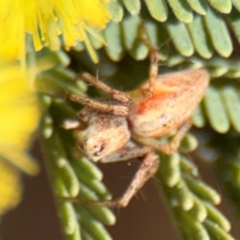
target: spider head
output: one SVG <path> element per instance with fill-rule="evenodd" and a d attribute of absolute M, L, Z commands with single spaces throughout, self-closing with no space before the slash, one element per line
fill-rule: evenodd
<path fill-rule="evenodd" d="M 115 116 L 110 114 L 106 114 L 94 112 L 88 119 L 88 124 L 86 128 L 81 130 L 75 130 L 75 137 L 77 141 L 78 145 L 88 158 L 89 157 L 92 161 L 98 161 L 112 153 L 122 148 L 128 141 L 130 137 L 130 133 L 128 127 L 127 122 L 125 117 Z"/>

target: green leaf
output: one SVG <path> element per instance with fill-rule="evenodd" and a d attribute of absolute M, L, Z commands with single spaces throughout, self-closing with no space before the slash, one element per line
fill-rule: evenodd
<path fill-rule="evenodd" d="M 221 95 L 223 99 L 223 102 L 225 105 L 226 110 L 228 114 L 229 119 L 231 122 L 236 131 L 240 132 L 240 120 L 239 122 L 240 116 L 240 103 L 239 94 L 235 86 L 230 84 L 228 85 L 223 87 L 223 88 L 221 91 Z M 228 79 L 224 80 L 227 81 L 227 80 Z"/>
<path fill-rule="evenodd" d="M 179 156 L 178 154 L 173 154 L 168 156 L 164 155 L 161 156 L 161 165 L 160 172 L 164 182 L 167 186 L 172 187 L 176 185 L 179 182 L 180 178 L 179 161 L 180 161 Z"/>
<path fill-rule="evenodd" d="M 215 49 L 221 56 L 225 57 L 229 57 L 229 56 L 232 52 L 233 48 L 231 39 L 226 25 L 221 15 L 212 9 L 208 7 L 207 15 L 204 16 L 205 23 L 213 45 Z"/>
<path fill-rule="evenodd" d="M 145 59 L 148 54 L 148 47 L 144 44 L 143 43 L 139 37 L 139 32 L 143 31 L 142 30 L 142 26 L 141 19 L 138 17 L 127 17 L 129 18 L 125 18 L 122 23 L 124 38 L 124 43 L 126 48 L 129 52 L 131 56 L 138 60 L 140 60 Z"/>
<path fill-rule="evenodd" d="M 208 0 L 208 1 L 211 5 L 213 7 L 220 12 L 225 13 L 230 13 L 232 6 L 231 1 L 229 0 Z"/>
<path fill-rule="evenodd" d="M 186 22 L 184 23 L 189 23 L 191 22 L 193 18 L 193 14 L 191 9 L 187 2 L 183 0 L 168 0 L 168 2 L 177 18 L 181 21 Z"/>
<path fill-rule="evenodd" d="M 110 240 L 112 239 L 101 223 L 93 218 L 92 214 L 91 214 L 82 206 L 78 204 L 77 206 L 76 204 L 76 209 L 80 214 L 80 219 L 78 220 L 82 220 L 83 227 L 88 230 L 88 231 L 94 239 L 105 240 Z"/>
<path fill-rule="evenodd" d="M 183 224 L 187 227 L 184 229 L 183 238 L 181 239 L 185 239 L 204 240 L 211 240 L 211 239 L 207 231 L 201 223 L 194 221 L 192 221 L 192 218 L 188 216 L 183 212 L 182 212 L 178 215 L 180 216 L 179 218 L 180 220 L 178 224 L 179 225 L 179 229 L 181 229 Z M 178 214 L 178 213 L 179 212 L 175 213 Z"/>
<path fill-rule="evenodd" d="M 202 0 L 187 0 L 188 4 L 190 5 L 193 10 L 202 15 L 206 15 L 206 2 L 205 2 Z"/>
<path fill-rule="evenodd" d="M 202 182 L 199 180 L 192 181 L 192 178 L 190 177 L 186 177 L 184 178 L 189 188 L 200 198 L 204 200 L 213 204 L 219 204 L 221 200 L 221 198 L 219 194 L 213 189 L 206 184 Z"/>
<path fill-rule="evenodd" d="M 168 59 L 170 50 L 169 51 L 169 47 L 167 44 L 169 41 L 168 35 L 166 30 L 162 24 L 157 25 L 153 22 L 147 21 L 144 26 L 147 34 L 147 40 L 149 40 L 152 47 L 156 49 L 159 49 L 159 56 L 161 61 L 165 61 Z"/>
<path fill-rule="evenodd" d="M 197 140 L 194 136 L 193 134 L 189 133 L 187 134 L 186 134 L 181 143 L 180 147 L 180 151 L 184 153 L 188 152 L 192 152 L 193 151 L 197 148 L 198 144 Z"/>
<path fill-rule="evenodd" d="M 168 13 L 168 10 L 167 5 L 165 0 L 160 0 L 162 1 L 156 0 L 145 0 L 145 2 L 150 13 L 152 17 L 158 21 L 162 22 L 166 21 Z"/>
<path fill-rule="evenodd" d="M 123 16 L 123 8 L 121 4 L 120 5 L 118 1 L 110 1 L 108 5 L 108 9 L 112 17 L 111 20 L 115 22 L 120 22 L 122 20 Z"/>
<path fill-rule="evenodd" d="M 224 133 L 228 131 L 230 126 L 229 120 L 228 118 L 223 104 L 219 93 L 216 88 L 210 86 L 207 91 L 206 95 L 203 102 L 204 104 L 204 108 L 205 110 L 211 125 L 215 131 L 222 133 Z"/>
<path fill-rule="evenodd" d="M 225 216 L 221 213 L 214 207 L 210 204 L 209 203 L 205 203 L 205 206 L 207 210 L 208 217 L 211 221 L 216 223 L 227 232 L 229 232 L 231 229 L 231 225 L 229 221 L 230 220 L 227 220 Z"/>
<path fill-rule="evenodd" d="M 188 29 L 193 41 L 195 49 L 199 54 L 201 56 L 204 58 L 208 58 L 212 57 L 213 53 L 213 48 L 211 44 L 210 40 L 208 36 L 205 28 L 203 22 L 202 18 L 200 16 L 196 15 L 191 23 L 188 24 Z"/>
<path fill-rule="evenodd" d="M 206 120 L 205 116 L 203 112 L 203 108 L 201 103 L 199 106 L 198 104 L 198 106 L 194 112 L 193 117 L 193 124 L 197 127 L 201 128 L 201 127 L 205 126 L 206 122 Z"/>
<path fill-rule="evenodd" d="M 227 16 L 229 21 L 228 21 L 233 31 L 238 42 L 239 44 L 240 42 L 240 21 L 239 12 L 234 9 L 233 9 L 232 13 Z M 239 10 L 240 8 L 240 1 L 237 1 L 239 5 Z"/>
<path fill-rule="evenodd" d="M 132 15 L 136 15 L 139 14 L 141 6 L 140 0 L 122 0 L 124 4 L 127 9 Z"/>
<path fill-rule="evenodd" d="M 123 46 L 123 42 L 121 29 L 119 24 L 117 23 L 111 22 L 108 27 L 105 31 L 105 36 L 107 43 L 108 43 L 106 47 L 105 47 L 107 55 L 114 61 L 120 61 L 122 58 L 124 54 L 125 50 Z"/>
<path fill-rule="evenodd" d="M 59 158 L 57 164 L 59 168 L 59 175 L 63 176 L 62 177 L 63 184 L 65 185 L 69 197 L 73 197 L 73 198 L 77 196 L 80 190 L 80 186 L 76 174 L 73 170 L 73 169 L 69 163 L 68 160 L 62 157 L 63 158 Z"/>
<path fill-rule="evenodd" d="M 101 206 L 97 206 L 89 204 L 89 201 L 97 201 L 110 199 L 111 197 L 106 188 L 101 182 L 102 178 L 102 174 L 96 166 L 86 158 L 81 158 L 76 150 L 76 146 L 74 144 L 72 133 L 65 130 L 59 127 L 60 123 L 69 116 L 69 105 L 63 101 L 52 101 L 52 105 L 48 109 L 48 114 L 53 117 L 53 133 L 47 138 L 42 138 L 45 152 L 47 158 L 46 165 L 49 173 L 55 195 L 59 213 L 62 221 L 63 229 L 67 239 L 72 239 L 76 240 L 81 238 L 83 229 L 94 239 L 112 239 L 105 228 L 103 224 L 111 225 L 115 223 L 115 217 L 112 212 L 108 208 Z"/>
<path fill-rule="evenodd" d="M 192 43 L 191 38 L 187 30 L 187 28 L 185 24 L 181 22 L 176 20 L 177 19 L 172 19 L 166 26 L 172 41 L 174 45 L 181 55 L 186 56 L 190 56 L 193 54 L 194 50 L 193 44 Z"/>
<path fill-rule="evenodd" d="M 194 201 L 193 197 L 188 188 L 185 182 L 181 180 L 182 181 L 179 181 L 177 185 L 170 189 L 169 190 L 171 198 L 171 203 L 172 207 L 179 207 L 183 209 L 181 210 L 188 211 L 194 206 Z"/>
<path fill-rule="evenodd" d="M 194 201 L 194 205 L 193 206 L 188 212 L 189 216 L 190 215 L 192 216 L 190 217 L 198 222 L 202 222 L 206 219 L 207 215 L 207 211 L 202 201 L 196 197 L 193 197 Z"/>
<path fill-rule="evenodd" d="M 240 2 L 237 0 L 231 0 L 233 5 L 234 5 L 237 10 L 240 11 Z"/>
<path fill-rule="evenodd" d="M 233 240 L 235 239 L 231 236 L 225 231 L 216 224 L 213 222 L 209 220 L 206 220 L 204 223 L 204 224 L 209 232 L 211 232 L 211 239 L 213 240 L 217 239 L 216 240 L 220 239 L 225 240 Z"/>

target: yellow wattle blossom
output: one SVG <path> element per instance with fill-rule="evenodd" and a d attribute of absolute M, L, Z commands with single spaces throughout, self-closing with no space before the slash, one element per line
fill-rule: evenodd
<path fill-rule="evenodd" d="M 105 27 L 110 18 L 110 14 L 107 10 L 107 0 L 71 0 L 67 1 L 61 0 L 30 0 L 1 0 L 0 5 L 0 56 L 3 56 L 8 59 L 15 59 L 17 58 L 24 62 L 25 54 L 25 37 L 26 33 L 30 33 L 33 37 L 34 45 L 36 50 L 40 50 L 44 46 L 48 46 L 53 50 L 58 50 L 61 46 L 61 42 L 59 36 L 62 35 L 63 43 L 66 49 L 76 45 L 78 41 L 84 41 L 94 61 L 97 61 L 96 57 L 88 41 L 87 32 L 91 34 L 93 28 L 100 29 Z"/>
<path fill-rule="evenodd" d="M 8 209 L 15 207 L 21 199 L 22 190 L 21 179 L 21 171 L 25 172 L 31 175 L 35 175 L 39 169 L 37 165 L 28 153 L 31 137 L 38 124 L 40 114 L 38 109 L 36 97 L 34 91 L 28 84 L 33 82 L 34 69 L 39 72 L 38 66 L 33 65 L 37 62 L 32 62 L 33 66 L 32 75 L 28 74 L 28 70 L 19 66 L 26 65 L 25 60 L 28 46 L 31 50 L 30 41 L 26 41 L 26 34 L 32 35 L 33 44 L 36 51 L 41 50 L 44 46 L 48 46 L 52 51 L 58 50 L 63 46 L 67 49 L 76 45 L 79 41 L 83 41 L 88 49 L 93 60 L 96 62 L 97 58 L 89 41 L 88 34 L 91 34 L 98 39 L 98 36 L 94 30 L 100 30 L 104 28 L 110 19 L 110 15 L 107 9 L 108 4 L 108 0 L 71 0 L 67 1 L 61 0 L 2 0 L 0 3 L 0 107 L 1 111 L 0 120 L 0 216 L 5 213 Z"/>
<path fill-rule="evenodd" d="M 34 94 L 30 87 L 26 72 L 22 71 L 19 66 L 7 65 L 5 66 L 0 66 L 0 107 L 1 111 L 0 120 L 0 216 L 9 209 L 17 205 L 21 198 L 22 187 L 21 186 L 21 174 L 20 170 L 32 175 L 36 174 L 38 171 L 38 166 L 34 161 L 27 153 L 29 145 L 31 139 L 31 135 L 38 125 L 39 113 Z"/>

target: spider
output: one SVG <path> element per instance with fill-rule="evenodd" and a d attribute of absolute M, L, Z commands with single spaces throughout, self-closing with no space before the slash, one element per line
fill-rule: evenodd
<path fill-rule="evenodd" d="M 150 68 L 148 81 L 142 85 L 135 91 L 128 93 L 122 92 L 111 88 L 86 72 L 80 74 L 81 79 L 102 90 L 111 96 L 112 101 L 99 101 L 73 94 L 69 94 L 69 100 L 85 105 L 85 108 L 79 112 L 77 121 L 70 120 L 66 120 L 64 124 L 64 129 L 74 129 L 74 136 L 79 147 L 89 159 L 95 162 L 107 163 L 119 161 L 123 161 L 139 157 L 142 161 L 139 168 L 124 194 L 118 200 L 105 202 L 105 205 L 112 207 L 126 207 L 131 199 L 144 184 L 151 177 L 155 174 L 159 166 L 159 157 L 156 153 L 156 150 L 166 154 L 170 154 L 178 148 L 182 139 L 191 126 L 191 115 L 203 97 L 209 83 L 209 74 L 204 70 L 188 70 L 160 75 L 158 75 L 158 52 L 154 50 L 150 54 Z M 170 143 L 162 143 L 156 138 L 164 136 L 177 129 L 179 129 Z"/>

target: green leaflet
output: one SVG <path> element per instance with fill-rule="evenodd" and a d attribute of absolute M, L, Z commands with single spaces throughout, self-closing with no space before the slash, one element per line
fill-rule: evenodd
<path fill-rule="evenodd" d="M 162 53 L 165 55 L 166 47 L 167 43 L 171 41 L 178 52 L 184 56 L 191 56 L 196 51 L 202 58 L 211 58 L 215 50 L 220 55 L 227 58 L 232 52 L 232 42 L 224 19 L 216 12 L 208 7 L 206 16 L 195 15 L 190 23 L 187 24 L 177 20 L 173 15 L 164 23 L 158 23 L 153 21 L 145 20 L 139 17 L 134 17 L 130 16 L 124 17 L 122 24 L 110 23 L 104 31 L 104 35 L 107 43 L 109 43 L 105 46 L 108 56 L 114 61 L 120 61 L 124 55 L 125 49 L 129 52 L 131 56 L 137 60 L 140 60 L 146 58 L 148 54 L 148 50 L 143 40 L 146 38 L 145 31 L 149 34 L 150 43 Z M 238 14 L 235 18 L 233 12 L 228 19 L 231 19 L 230 23 L 237 38 L 239 38 L 238 19 L 239 19 Z M 166 60 L 165 56 L 162 60 Z"/>
<path fill-rule="evenodd" d="M 74 143 L 70 131 L 66 131 L 62 129 L 63 120 L 67 118 L 75 117 L 76 111 L 62 99 L 54 99 L 48 96 L 42 95 L 42 103 L 45 109 L 45 113 L 43 117 L 41 126 L 43 135 L 42 141 L 47 159 L 46 164 L 52 183 L 53 188 L 56 198 L 59 213 L 62 221 L 63 231 L 67 239 L 77 240 L 84 239 L 86 235 L 90 236 L 94 239 L 112 239 L 106 230 L 104 225 L 113 225 L 115 222 L 115 216 L 108 208 L 104 207 L 85 204 L 89 201 L 93 201 L 106 200 L 112 198 L 104 185 L 101 181 L 103 176 L 99 169 L 90 161 L 84 157 L 80 157 L 73 149 Z M 63 90 L 83 95 L 87 85 L 80 80 L 76 78 L 72 71 L 57 67 L 44 72 L 38 77 L 39 87 L 42 81 L 45 86 L 52 86 L 48 90 L 53 91 L 58 94 Z"/>
<path fill-rule="evenodd" d="M 180 54 L 187 57 L 192 55 L 194 51 L 194 48 L 192 43 L 191 38 L 187 30 L 187 28 L 185 24 L 181 22 L 180 22 L 173 18 L 169 23 L 166 27 L 167 29 L 171 39 L 175 47 Z"/>
<path fill-rule="evenodd" d="M 220 12 L 225 13 L 230 13 L 232 7 L 231 0 L 208 0 L 209 4 L 213 7 Z"/>
<path fill-rule="evenodd" d="M 185 152 L 190 152 L 194 151 L 197 147 L 198 143 L 197 140 L 193 134 L 189 133 L 183 138 L 183 139 L 180 146 L 180 151 L 184 153 Z"/>
<path fill-rule="evenodd" d="M 120 22 L 122 20 L 123 14 L 123 8 L 119 2 L 117 1 L 110 1 L 108 6 L 109 8 L 109 12 L 111 13 L 112 17 L 112 21 L 116 22 Z"/>
<path fill-rule="evenodd" d="M 215 234 L 223 236 L 223 239 L 232 239 L 231 235 L 229 235 L 230 227 L 229 221 L 214 207 L 215 204 L 219 204 L 220 200 L 218 193 L 198 178 L 198 174 L 196 170 L 196 166 L 187 158 L 175 153 L 173 155 L 168 157 L 161 155 L 161 160 L 163 165 L 163 169 L 160 168 L 157 176 L 161 179 L 164 192 L 172 212 L 177 224 L 179 224 L 179 230 L 182 236 L 182 239 L 212 239 L 211 237 Z M 168 173 L 173 175 L 173 171 L 178 177 L 174 184 L 170 184 Z M 215 222 L 219 224 L 217 229 L 211 227 L 207 224 Z M 171 159 L 178 159 L 178 161 L 174 161 Z M 167 170 L 172 168 L 172 171 Z"/>
<path fill-rule="evenodd" d="M 240 132 L 240 125 L 239 121 L 240 117 L 240 102 L 239 93 L 236 86 L 234 84 L 230 84 L 228 85 L 223 87 L 220 93 L 222 97 L 223 101 L 225 107 L 230 121 L 232 125 L 236 131 Z"/>
<path fill-rule="evenodd" d="M 133 15 L 137 15 L 139 13 L 141 6 L 140 0 L 131 0 L 133 1 L 126 0 L 122 0 L 127 10 Z"/>
<path fill-rule="evenodd" d="M 160 0 L 145 0 L 145 2 L 149 11 L 150 15 L 156 20 L 162 22 L 163 22 L 167 19 L 168 13 L 168 9 L 166 1 L 164 0 L 158 1 Z"/>
<path fill-rule="evenodd" d="M 211 204 L 207 203 L 203 204 L 205 205 L 209 219 L 213 222 L 217 222 L 218 225 L 222 227 L 226 232 L 227 230 L 227 232 L 231 230 L 231 225 L 229 221 L 223 216 L 221 212 L 217 211 L 216 208 L 214 208 Z"/>
<path fill-rule="evenodd" d="M 207 13 L 204 17 L 204 20 L 209 34 L 214 47 L 217 52 L 221 55 L 225 57 L 229 57 L 229 56 L 232 52 L 233 48 L 231 39 L 226 25 L 223 19 L 219 13 L 210 8 L 209 7 Z"/>
<path fill-rule="evenodd" d="M 194 44 L 194 47 L 197 52 L 201 57 L 205 58 L 209 59 L 208 58 L 212 57 L 213 53 L 213 47 L 207 34 L 204 24 L 203 19 L 198 15 L 196 15 L 193 20 L 192 22 L 187 25 L 189 32 L 190 35 Z"/>
<path fill-rule="evenodd" d="M 206 2 L 203 0 L 187 0 L 187 1 L 193 10 L 200 14 L 201 15 L 206 15 Z"/>
<path fill-rule="evenodd" d="M 202 204 L 202 200 L 201 202 L 197 197 L 193 196 L 194 203 L 192 208 L 190 209 L 188 213 L 190 217 L 193 217 L 191 218 L 196 219 L 197 222 L 202 222 L 207 218 L 208 214 L 208 213 L 204 204 Z"/>
<path fill-rule="evenodd" d="M 189 5 L 188 5 L 186 1 L 182 0 L 168 0 L 168 2 L 172 9 L 177 19 L 178 19 L 183 22 L 187 23 L 191 22 L 193 18 L 193 14 L 191 9 Z"/>
<path fill-rule="evenodd" d="M 206 220 L 204 223 L 204 225 L 208 231 L 209 232 L 210 232 L 211 239 L 220 239 L 233 240 L 235 239 L 231 236 L 225 231 L 223 229 L 213 222 L 209 220 Z"/>
<path fill-rule="evenodd" d="M 193 124 L 197 127 L 201 128 L 201 127 L 205 126 L 206 122 L 206 118 L 204 114 L 202 104 L 199 104 L 195 111 L 194 110 L 193 117 Z"/>
<path fill-rule="evenodd" d="M 204 107 L 210 123 L 211 125 L 217 132 L 224 133 L 228 131 L 230 126 L 229 120 L 227 116 L 226 111 L 223 104 L 222 103 L 221 98 L 218 91 L 213 87 L 209 87 L 209 88 L 204 99 Z"/>
<path fill-rule="evenodd" d="M 237 39 L 238 43 L 240 43 L 240 21 L 239 12 L 234 9 L 233 9 L 232 13 L 227 16 L 228 20 L 229 23 Z M 239 6 L 240 4 L 238 0 Z"/>
<path fill-rule="evenodd" d="M 49 69 L 53 68 L 57 66 L 67 66 L 70 62 L 70 60 L 68 56 L 62 51 L 57 51 L 53 52 L 48 48 L 46 47 L 41 50 L 42 51 L 37 52 L 35 57 L 36 65 L 38 72 L 42 72 Z M 28 63 L 29 65 L 29 62 Z"/>
<path fill-rule="evenodd" d="M 179 1 L 173 0 L 158 0 L 160 1 L 154 0 L 152 1 L 148 0 L 144 0 L 150 15 L 158 21 L 162 22 L 167 19 L 168 15 L 169 8 L 171 8 L 178 20 L 188 23 L 192 20 L 193 15 L 193 11 L 201 15 L 206 15 L 207 9 L 210 6 L 221 13 L 226 13 L 224 14 L 230 13 L 232 9 L 232 5 L 235 6 L 238 11 L 240 11 L 240 5 L 238 0 L 205 0 L 207 1 L 201 0 L 188 0 L 184 1 L 184 0 Z M 113 21 L 120 22 L 123 15 L 123 7 L 125 7 L 130 14 L 134 15 L 139 14 L 141 8 L 143 8 L 143 4 L 138 0 L 123 0 L 122 2 L 118 1 L 111 1 L 109 4 L 109 9 L 113 16 Z"/>
<path fill-rule="evenodd" d="M 76 171 L 71 162 L 74 162 L 75 167 L 82 159 L 66 159 L 65 157 L 71 157 L 71 152 L 70 147 L 61 145 L 61 135 L 56 134 L 57 130 L 54 130 L 52 136 L 47 139 L 42 139 L 45 141 L 44 146 L 45 151 L 48 157 L 47 162 L 48 170 L 50 174 L 57 199 L 60 213 L 61 211 L 61 216 L 64 232 L 68 239 L 80 239 L 81 231 L 79 231 L 82 227 L 88 229 L 88 233 L 92 236 L 94 236 L 100 239 L 111 239 L 111 238 L 104 228 L 104 224 L 111 225 L 115 223 L 115 216 L 105 207 L 87 205 L 79 202 L 80 201 L 91 201 L 89 200 L 97 201 L 100 199 L 109 199 L 109 194 L 107 194 L 107 190 L 101 184 L 101 183 L 93 185 L 88 180 L 86 184 L 81 180 L 84 175 L 82 176 Z M 81 169 L 81 173 L 85 172 L 85 176 L 99 176 L 98 171 L 94 171 L 94 167 L 89 169 L 85 167 Z M 64 149 L 69 149 L 65 154 Z M 95 178 L 96 183 L 100 181 Z M 82 162 L 78 168 L 81 168 Z M 77 196 L 80 191 L 80 197 Z M 71 199 L 76 202 L 72 203 Z M 99 186 L 100 190 L 96 190 Z M 63 198 L 67 196 L 67 200 Z"/>
<path fill-rule="evenodd" d="M 240 2 L 237 0 L 231 0 L 232 3 L 239 12 L 240 10 Z"/>
<path fill-rule="evenodd" d="M 122 58 L 125 52 L 124 46 L 123 43 L 123 37 L 121 28 L 120 24 L 112 22 L 111 22 L 108 27 L 105 31 L 104 33 L 105 37 L 107 40 L 108 44 L 105 48 L 106 52 L 110 59 L 111 59 L 114 61 L 120 61 Z"/>
<path fill-rule="evenodd" d="M 162 156 L 161 159 L 162 162 L 161 165 L 162 166 L 159 171 L 163 176 L 164 182 L 167 186 L 172 187 L 176 185 L 179 182 L 180 178 L 180 174 L 179 163 L 180 159 L 178 154 L 173 154 L 169 156 Z"/>
<path fill-rule="evenodd" d="M 139 33 L 141 33 L 142 27 L 141 23 L 141 19 L 138 17 L 130 17 L 124 19 L 122 23 L 123 33 L 123 40 L 125 48 L 128 50 L 130 55 L 134 58 L 138 60 L 141 60 L 145 58 L 148 54 L 148 48 L 139 38 Z"/>

